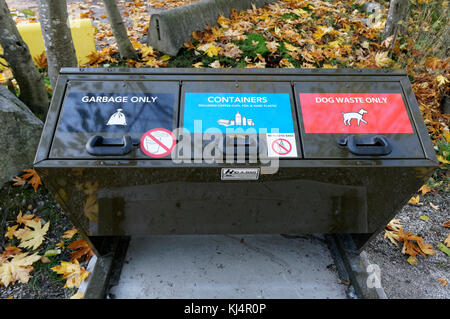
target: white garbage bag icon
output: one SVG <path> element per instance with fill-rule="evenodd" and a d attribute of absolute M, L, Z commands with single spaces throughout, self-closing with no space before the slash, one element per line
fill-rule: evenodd
<path fill-rule="evenodd" d="M 127 125 L 126 118 L 124 114 L 122 112 L 123 109 L 120 109 L 120 108 L 113 114 L 112 114 L 107 123 L 107 125 Z"/>

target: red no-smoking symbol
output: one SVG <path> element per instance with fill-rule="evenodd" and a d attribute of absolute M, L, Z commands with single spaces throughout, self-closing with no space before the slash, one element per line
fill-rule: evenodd
<path fill-rule="evenodd" d="M 275 140 L 272 143 L 272 150 L 276 153 L 280 155 L 286 155 L 290 153 L 292 149 L 292 145 L 291 144 L 288 140 L 280 138 Z"/>

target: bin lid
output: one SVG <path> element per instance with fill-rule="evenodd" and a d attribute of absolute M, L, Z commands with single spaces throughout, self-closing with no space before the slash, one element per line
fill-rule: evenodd
<path fill-rule="evenodd" d="M 144 158 L 149 156 L 138 146 L 146 132 L 150 151 L 154 151 L 158 158 L 163 158 L 169 155 L 160 141 L 165 139 L 167 134 L 176 128 L 178 115 L 178 103 L 179 85 L 178 81 L 104 81 L 100 79 L 92 81 L 69 81 L 65 93 L 50 152 L 49 157 L 54 159 L 63 158 L 100 158 L 104 155 L 109 157 Z M 126 146 L 126 143 L 132 143 L 130 151 L 123 155 L 118 154 L 122 144 Z M 92 149 L 90 154 L 89 143 L 92 143 Z M 109 146 L 107 147 L 98 146 L 99 144 Z M 92 152 L 100 152 L 94 156 Z"/>
<path fill-rule="evenodd" d="M 230 148 L 239 157 L 248 157 L 257 153 L 259 158 L 270 158 L 289 159 L 302 157 L 294 99 L 291 86 L 289 82 L 247 81 L 221 81 L 184 81 L 181 90 L 180 125 L 184 133 L 188 132 L 193 135 L 193 139 L 202 138 L 202 143 L 192 143 L 192 158 L 196 159 L 200 157 L 207 159 L 214 158 L 206 151 L 213 148 L 205 145 L 217 144 L 224 145 L 219 151 L 218 157 L 228 155 Z"/>
<path fill-rule="evenodd" d="M 298 107 L 300 128 L 304 157 L 309 159 L 374 158 L 425 158 L 424 150 L 418 136 L 407 100 L 404 96 L 400 82 L 394 81 L 350 81 L 332 82 L 324 81 L 296 82 L 294 87 L 295 95 Z"/>

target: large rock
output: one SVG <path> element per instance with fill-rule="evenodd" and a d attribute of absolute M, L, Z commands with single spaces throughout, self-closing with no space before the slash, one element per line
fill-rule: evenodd
<path fill-rule="evenodd" d="M 215 24 L 220 13 L 226 17 L 230 16 L 232 8 L 239 12 L 243 10 L 252 8 L 252 3 L 257 7 L 262 7 L 266 5 L 278 1 L 276 0 L 202 0 L 184 6 L 178 7 L 164 11 L 158 14 L 152 14 L 148 32 L 148 44 L 158 50 L 170 55 L 175 56 L 184 43 L 192 38 L 192 32 L 204 29 L 208 21 L 211 26 Z"/>
<path fill-rule="evenodd" d="M 0 186 L 22 171 L 25 168 L 31 168 L 33 163 L 41 133 L 44 124 L 30 111 L 26 105 L 22 102 L 4 86 L 0 85 L 0 173 Z"/>

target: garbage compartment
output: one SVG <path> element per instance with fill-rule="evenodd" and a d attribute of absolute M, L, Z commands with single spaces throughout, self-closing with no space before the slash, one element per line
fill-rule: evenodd
<path fill-rule="evenodd" d="M 87 236 L 170 234 L 219 234 L 308 233 L 349 233 L 356 239 L 358 247 L 362 247 L 370 237 L 379 232 L 427 179 L 438 163 L 422 117 L 407 76 L 403 71 L 365 70 L 262 69 L 79 69 L 67 68 L 61 70 L 35 160 L 35 168 L 77 228 Z"/>

